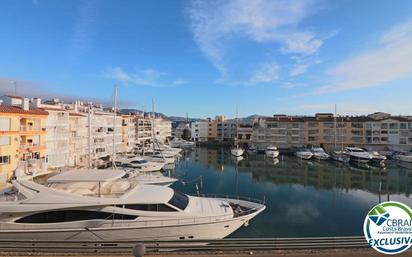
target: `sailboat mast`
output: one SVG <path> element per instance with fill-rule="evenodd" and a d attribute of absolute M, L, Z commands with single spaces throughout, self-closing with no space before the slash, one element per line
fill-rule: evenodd
<path fill-rule="evenodd" d="M 336 150 L 337 140 L 337 134 L 336 136 L 337 128 L 337 123 L 336 125 L 337 121 L 336 119 L 337 111 L 337 105 L 335 104 L 334 122 L 334 150 Z"/>
<path fill-rule="evenodd" d="M 114 88 L 114 97 L 113 102 L 114 100 L 113 115 L 113 143 L 112 156 L 112 160 L 113 164 L 114 164 L 116 152 L 115 139 L 116 126 L 116 122 L 117 100 L 117 85 L 115 85 Z"/>
<path fill-rule="evenodd" d="M 236 149 L 238 149 L 238 106 L 236 106 L 236 137 L 235 139 Z"/>
<path fill-rule="evenodd" d="M 91 105 L 89 102 L 88 107 L 88 168 L 91 168 Z"/>

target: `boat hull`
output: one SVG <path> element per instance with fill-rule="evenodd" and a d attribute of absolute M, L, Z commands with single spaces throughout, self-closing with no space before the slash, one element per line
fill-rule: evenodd
<path fill-rule="evenodd" d="M 214 222 L 209 222 L 193 224 L 193 221 L 205 219 L 207 218 L 195 218 L 182 220 L 180 224 L 170 225 L 171 226 L 164 225 L 167 221 L 153 221 L 141 222 L 141 227 L 132 222 L 117 222 L 113 225 L 110 221 L 106 221 L 97 228 L 58 228 L 58 224 L 54 229 L 37 229 L 34 227 L 16 230 L 10 230 L 0 229 L 0 240 L 36 240 L 59 241 L 86 241 L 97 240 L 106 241 L 129 240 L 143 241 L 146 240 L 158 240 L 156 241 L 172 240 L 221 239 L 229 235 L 238 229 L 243 225 L 247 225 L 250 220 L 264 209 L 236 218 L 219 220 L 218 216 L 213 218 L 209 217 L 206 219 L 214 219 Z M 0 223 L 0 227 L 4 228 L 4 224 Z M 144 226 L 144 224 L 153 224 L 149 226 Z"/>
<path fill-rule="evenodd" d="M 273 158 L 277 158 L 279 155 L 279 151 L 268 151 L 264 154 L 268 157 Z"/>

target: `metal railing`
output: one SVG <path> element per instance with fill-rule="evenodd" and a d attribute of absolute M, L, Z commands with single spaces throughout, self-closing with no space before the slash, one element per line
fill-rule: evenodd
<path fill-rule="evenodd" d="M 334 249 L 345 249 L 367 248 L 368 244 L 364 237 L 360 236 L 350 236 L 346 237 L 313 237 L 291 238 L 234 238 L 211 240 L 193 240 L 155 241 L 151 240 L 145 241 L 122 240 L 118 241 L 105 241 L 101 240 L 91 241 L 58 241 L 24 240 L 0 240 L 0 251 L 5 252 L 59 252 L 82 253 L 110 252 L 113 253 L 130 253 L 136 244 L 145 244 L 147 252 L 193 251 L 206 251 L 210 252 L 223 251 L 250 251 L 254 250 L 265 251 L 288 250 L 311 250 Z"/>

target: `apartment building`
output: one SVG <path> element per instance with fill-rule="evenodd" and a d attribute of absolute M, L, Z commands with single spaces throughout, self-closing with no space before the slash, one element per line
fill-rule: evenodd
<path fill-rule="evenodd" d="M 156 117 L 154 120 L 154 125 L 153 123 L 154 128 L 153 129 L 155 137 L 158 142 L 163 143 L 167 142 L 172 135 L 171 133 L 172 129 L 172 123 L 171 121 L 160 117 Z"/>
<path fill-rule="evenodd" d="M 122 147 L 121 152 L 131 152 L 135 149 L 136 145 L 136 130 L 135 115 L 122 115 Z"/>
<path fill-rule="evenodd" d="M 283 115 L 274 115 L 274 117 L 268 118 L 259 118 L 257 122 L 254 124 L 251 138 L 251 144 L 260 149 L 264 149 L 270 145 L 274 145 L 281 149 L 286 148 L 301 147 L 305 145 L 305 121 L 300 117 L 295 117 Z"/>
<path fill-rule="evenodd" d="M 46 137 L 46 160 L 49 168 L 59 168 L 64 167 L 69 165 L 70 153 L 69 149 L 70 139 L 70 130 L 69 111 L 62 105 L 58 99 L 54 99 L 46 103 L 41 103 L 40 98 L 37 101 L 38 106 L 49 113 L 46 122 L 46 128 L 47 132 Z"/>
<path fill-rule="evenodd" d="M 251 144 L 252 140 L 253 128 L 253 122 L 249 123 L 240 123 L 237 129 L 238 129 L 238 133 L 237 131 L 238 137 L 238 143 L 243 146 L 247 146 Z"/>
<path fill-rule="evenodd" d="M 0 98 L 2 102 L 0 106 L 0 182 L 8 181 L 13 175 L 13 173 L 17 168 L 24 172 L 36 172 L 46 168 L 45 162 L 46 148 L 46 121 L 48 116 L 48 112 L 34 106 L 29 99 L 16 96 L 11 96 L 5 95 Z"/>
<path fill-rule="evenodd" d="M 143 114 L 138 114 L 140 115 L 136 115 L 135 119 L 136 129 L 136 144 L 143 146 L 150 144 L 152 137 L 152 120 L 150 117 L 146 116 Z"/>
<path fill-rule="evenodd" d="M 378 150 L 393 150 L 397 151 L 404 150 L 409 151 L 412 147 L 412 121 L 409 117 L 399 116 L 392 116 L 388 114 L 381 113 L 377 113 L 366 116 L 340 116 L 335 118 L 333 114 L 329 113 L 318 113 L 314 117 L 300 116 L 275 115 L 269 118 L 261 119 L 254 124 L 251 144 L 257 147 L 265 147 L 270 144 L 276 145 L 280 148 L 290 148 L 314 145 L 319 145 L 330 151 L 336 148 L 342 148 L 349 145 Z"/>
<path fill-rule="evenodd" d="M 196 142 L 207 142 L 209 139 L 209 123 L 211 123 L 211 119 L 209 119 L 205 121 L 196 121 L 191 123 L 191 132 L 192 140 Z"/>

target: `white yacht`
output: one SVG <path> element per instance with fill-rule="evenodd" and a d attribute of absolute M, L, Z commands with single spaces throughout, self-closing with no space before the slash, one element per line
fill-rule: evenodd
<path fill-rule="evenodd" d="M 127 168 L 136 169 L 137 171 L 146 172 L 152 172 L 161 170 L 164 166 L 165 164 L 157 162 L 152 162 L 145 159 L 141 157 L 135 156 L 126 156 L 124 157 L 116 158 L 116 165 L 117 165 L 123 168 Z"/>
<path fill-rule="evenodd" d="M 312 147 L 311 150 L 312 153 L 314 158 L 320 160 L 325 160 L 329 158 L 330 157 L 329 154 L 326 153 L 322 147 Z"/>
<path fill-rule="evenodd" d="M 349 157 L 351 162 L 366 163 L 368 163 L 372 158 L 369 153 L 362 149 L 357 147 L 346 147 L 345 150 Z"/>
<path fill-rule="evenodd" d="M 331 158 L 336 161 L 345 163 L 349 162 L 350 158 L 347 153 L 346 151 L 342 151 L 336 150 L 331 153 Z"/>
<path fill-rule="evenodd" d="M 301 149 L 295 152 L 295 156 L 296 156 L 301 159 L 308 160 L 312 158 L 313 154 L 309 149 L 304 148 L 302 149 Z"/>
<path fill-rule="evenodd" d="M 231 147 L 231 153 L 232 155 L 237 157 L 242 156 L 243 156 L 244 152 L 244 150 L 240 148 L 233 147 L 232 149 Z"/>
<path fill-rule="evenodd" d="M 258 152 L 257 148 L 253 146 L 249 146 L 247 150 L 246 151 L 248 155 L 256 155 Z"/>
<path fill-rule="evenodd" d="M 152 162 L 161 163 L 165 165 L 170 164 L 174 164 L 176 161 L 175 157 L 171 156 L 166 156 L 162 154 L 158 153 L 155 153 L 155 154 L 147 156 L 144 156 L 144 160 L 145 159 Z"/>
<path fill-rule="evenodd" d="M 412 152 L 399 152 L 394 155 L 394 159 L 404 162 L 412 163 Z"/>
<path fill-rule="evenodd" d="M 169 144 L 171 147 L 184 148 L 191 148 L 195 146 L 195 142 L 185 140 L 181 138 L 176 138 L 175 136 L 169 143 Z"/>
<path fill-rule="evenodd" d="M 28 180 L 14 180 L 12 190 L 0 198 L 0 239 L 15 240 L 80 241 L 105 240 L 109 241 L 128 240 L 142 241 L 147 240 L 189 240 L 204 239 L 208 240 L 224 238 L 235 231 L 243 225 L 247 225 L 249 221 L 265 209 L 265 204 L 258 202 L 225 198 L 213 198 L 189 196 L 163 186 L 143 185 L 125 180 L 103 181 L 99 183 L 89 183 L 88 187 L 71 191 L 44 186 Z"/>
<path fill-rule="evenodd" d="M 277 158 L 279 155 L 279 151 L 277 147 L 271 145 L 267 147 L 265 153 L 266 156 L 272 158 Z"/>
<path fill-rule="evenodd" d="M 374 165 L 382 166 L 384 165 L 386 160 L 387 160 L 387 157 L 383 155 L 376 151 L 370 151 L 368 152 L 371 157 L 370 163 Z"/>
<path fill-rule="evenodd" d="M 152 172 L 148 173 L 144 172 L 139 172 L 116 169 L 106 169 L 102 170 L 90 169 L 79 169 L 77 170 L 73 170 L 62 172 L 51 177 L 46 181 L 50 185 L 55 185 L 58 187 L 69 188 L 73 190 L 77 187 L 84 188 L 84 184 L 85 185 L 90 182 L 107 182 L 117 180 L 122 178 L 123 179 L 131 180 L 141 184 L 168 186 L 179 180 L 174 178 L 165 176 L 160 172 Z"/>

